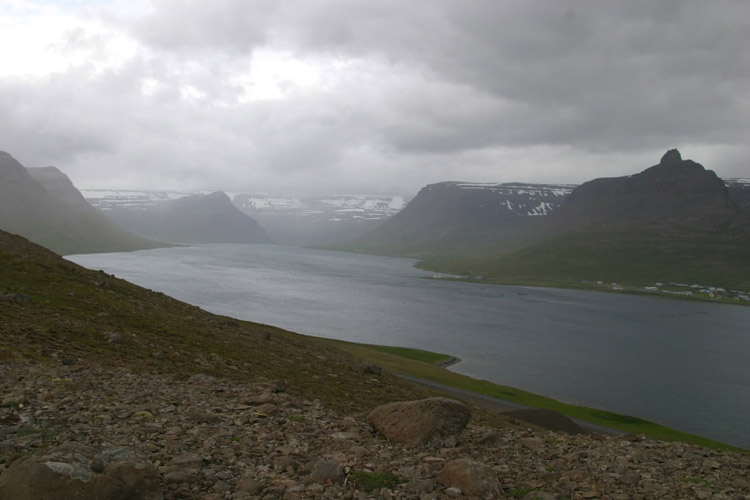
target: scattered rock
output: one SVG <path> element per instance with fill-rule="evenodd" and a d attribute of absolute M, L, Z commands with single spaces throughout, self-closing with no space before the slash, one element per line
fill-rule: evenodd
<path fill-rule="evenodd" d="M 249 477 L 245 477 L 240 480 L 236 487 L 236 490 L 242 492 L 246 492 L 252 495 L 256 495 L 260 493 L 263 489 L 263 485 L 258 481 L 254 479 Z"/>
<path fill-rule="evenodd" d="M 358 364 L 354 366 L 354 370 L 360 373 L 366 374 L 370 374 L 379 376 L 382 372 L 382 368 L 379 366 L 368 362 L 364 362 Z"/>
<path fill-rule="evenodd" d="M 81 444 L 72 442 L 50 449 L 43 454 L 25 457 L 14 461 L 11 465 L 0 477 L 0 500 L 29 499 L 41 500 L 78 499 L 101 499 L 124 500 L 130 499 L 161 500 L 163 496 L 157 472 L 151 463 L 128 448 L 114 448 L 97 452 L 94 448 Z"/>
<path fill-rule="evenodd" d="M 121 344 L 124 342 L 124 338 L 122 334 L 117 332 L 104 332 L 103 335 L 107 341 L 108 342 L 114 344 Z"/>
<path fill-rule="evenodd" d="M 553 493 L 542 491 L 531 491 L 524 496 L 522 500 L 560 500 L 560 495 Z"/>
<path fill-rule="evenodd" d="M 574 435 L 584 433 L 583 429 L 571 419 L 553 410 L 541 409 L 525 409 L 504 413 L 509 417 L 526 422 L 530 423 L 539 427 L 557 432 L 563 432 Z"/>
<path fill-rule="evenodd" d="M 313 466 L 310 475 L 310 479 L 317 482 L 337 481 L 339 479 L 343 477 L 343 469 L 340 464 L 332 461 L 324 460 L 318 460 Z"/>
<path fill-rule="evenodd" d="M 27 303 L 32 301 L 27 295 L 19 293 L 8 293 L 0 292 L 0 300 L 5 300 L 20 303 Z"/>
<path fill-rule="evenodd" d="M 438 476 L 439 481 L 448 486 L 457 487 L 464 493 L 471 496 L 476 496 L 489 499 L 503 498 L 502 493 L 502 489 L 496 472 L 486 465 L 469 459 L 458 459 L 447 463 Z"/>
<path fill-rule="evenodd" d="M 278 380 L 274 380 L 272 383 L 271 392 L 274 393 L 282 393 L 286 391 L 287 389 L 287 385 L 286 381 L 280 379 Z"/>
<path fill-rule="evenodd" d="M 365 415 L 358 413 L 344 415 L 296 393 L 272 392 L 273 384 L 267 381 L 252 383 L 203 375 L 188 378 L 82 365 L 77 366 L 0 363 L 0 500 L 76 498 L 64 491 L 59 495 L 43 493 L 38 497 L 5 487 L 32 465 L 56 478 L 45 462 L 59 463 L 54 468 L 93 478 L 111 478 L 115 464 L 140 459 L 145 468 L 130 472 L 149 473 L 158 480 L 165 500 L 349 499 L 438 500 L 444 498 L 487 498 L 497 494 L 495 478 L 508 498 L 556 500 L 594 498 L 617 500 L 657 498 L 731 500 L 750 497 L 750 455 L 706 449 L 682 443 L 666 443 L 635 436 L 621 438 L 555 433 L 538 428 L 505 427 L 492 430 L 477 424 L 460 431 L 461 446 L 428 449 L 400 444 L 375 435 Z M 76 456 L 48 456 L 66 442 Z M 374 480 L 372 491 L 365 491 L 364 477 Z M 101 443 L 127 443 L 128 448 L 115 448 Z M 258 416 L 258 409 L 275 411 L 272 415 Z M 397 475 L 400 486 L 386 486 Z M 453 478 L 462 470 L 466 482 Z M 122 473 L 123 484 L 134 483 Z M 21 479 L 26 488 L 35 480 Z M 489 494 L 473 493 L 488 488 Z M 414 418 L 428 420 L 425 413 Z"/>
<path fill-rule="evenodd" d="M 458 441 L 458 437 L 467 424 L 471 416 L 471 411 L 467 406 L 457 401 L 440 397 L 415 401 L 391 403 L 375 408 L 367 417 L 369 424 L 391 441 L 416 445 L 439 446 L 454 446 Z"/>

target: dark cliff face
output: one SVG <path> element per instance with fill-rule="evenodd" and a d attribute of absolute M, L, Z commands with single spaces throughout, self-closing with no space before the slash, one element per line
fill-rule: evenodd
<path fill-rule="evenodd" d="M 677 220 L 689 220 L 695 223 L 734 216 L 740 209 L 731 199 L 724 183 L 714 172 L 691 160 L 683 160 L 679 152 L 674 149 L 667 152 L 658 164 L 632 176 L 596 179 L 585 183 L 574 190 L 554 217 L 556 223 L 569 227 L 593 222 L 628 223 L 636 224 L 655 223 L 666 223 Z"/>

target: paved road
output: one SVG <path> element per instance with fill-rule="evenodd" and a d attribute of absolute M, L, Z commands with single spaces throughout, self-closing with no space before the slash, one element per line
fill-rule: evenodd
<path fill-rule="evenodd" d="M 469 391 L 402 374 L 397 375 L 412 382 L 420 384 L 434 389 L 457 396 L 479 407 L 502 413 L 525 409 L 532 409 L 533 407 L 523 405 L 498 398 Z M 583 429 L 588 432 L 610 435 L 615 436 L 624 434 L 622 431 L 584 421 L 576 418 L 571 419 Z"/>

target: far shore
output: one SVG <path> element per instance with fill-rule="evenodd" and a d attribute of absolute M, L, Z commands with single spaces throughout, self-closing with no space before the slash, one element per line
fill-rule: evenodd
<path fill-rule="evenodd" d="M 567 289 L 596 292 L 635 295 L 674 300 L 694 301 L 706 303 L 724 304 L 749 307 L 750 301 L 732 299 L 728 298 L 713 298 L 701 295 L 681 295 L 657 290 L 653 291 L 635 285 L 623 285 L 616 287 L 606 284 L 588 283 L 584 282 L 552 281 L 528 279 L 505 279 L 485 277 L 480 278 L 452 276 L 427 276 L 423 279 L 480 284 L 531 287 L 544 288 Z M 425 270 L 440 272 L 434 269 L 422 267 L 417 262 L 416 267 Z M 451 273 L 442 273 L 447 275 Z"/>

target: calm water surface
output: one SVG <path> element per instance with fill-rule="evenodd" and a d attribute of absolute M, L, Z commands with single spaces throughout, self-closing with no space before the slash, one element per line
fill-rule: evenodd
<path fill-rule="evenodd" d="M 573 402 L 646 418 L 689 432 L 750 448 L 750 308 L 744 307 L 580 291 L 462 283 L 422 279 L 433 274 L 414 268 L 411 260 L 268 245 L 205 245 L 124 253 L 69 256 L 71 260 L 91 269 L 99 269 L 217 313 L 277 326 L 301 333 L 360 342 L 421 348 L 455 355 L 464 361 L 452 367 L 454 371 Z"/>

